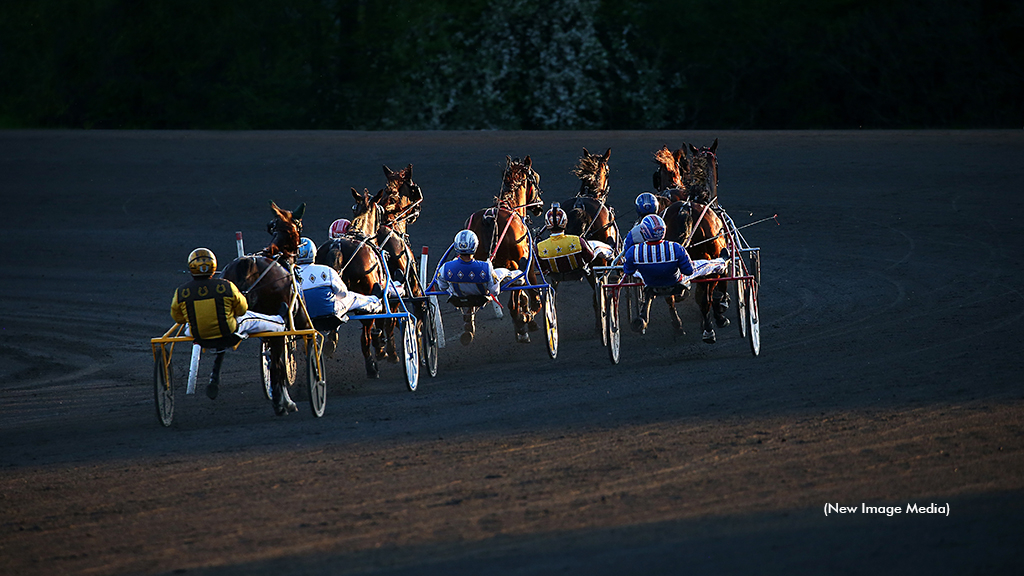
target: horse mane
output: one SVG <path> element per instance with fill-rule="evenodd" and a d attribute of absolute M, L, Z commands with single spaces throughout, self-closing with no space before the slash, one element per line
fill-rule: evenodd
<path fill-rule="evenodd" d="M 661 165 L 672 175 L 672 184 L 676 187 L 682 186 L 682 178 L 677 161 L 672 151 L 669 150 L 665 145 L 654 153 L 654 162 Z M 666 188 L 665 183 L 661 184 Z"/>
<path fill-rule="evenodd" d="M 594 190 L 596 186 L 601 157 L 597 155 L 582 156 L 577 164 L 571 172 L 576 176 L 588 187 Z"/>

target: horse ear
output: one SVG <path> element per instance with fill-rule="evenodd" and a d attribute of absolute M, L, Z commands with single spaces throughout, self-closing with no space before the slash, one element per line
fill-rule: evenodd
<path fill-rule="evenodd" d="M 610 158 L 611 148 L 609 147 L 603 157 L 603 159 L 606 163 Z"/>
<path fill-rule="evenodd" d="M 386 177 L 390 177 L 393 173 L 393 172 L 390 168 L 385 165 L 382 165 L 384 174 Z"/>
<path fill-rule="evenodd" d="M 718 138 L 716 138 L 710 148 L 711 153 L 715 153 L 716 150 L 718 145 Z"/>
<path fill-rule="evenodd" d="M 406 180 L 410 182 L 412 181 L 413 166 L 411 163 L 407 165 L 406 172 Z"/>
<path fill-rule="evenodd" d="M 582 153 L 583 157 L 588 157 L 591 155 L 586 147 L 583 147 L 582 150 L 583 151 Z"/>
<path fill-rule="evenodd" d="M 359 193 L 354 187 L 351 187 L 351 191 L 353 196 L 355 200 L 359 201 L 363 198 Z"/>
<path fill-rule="evenodd" d="M 689 150 L 691 154 L 695 156 L 699 153 L 699 149 L 692 144 L 687 144 Z"/>
<path fill-rule="evenodd" d="M 278 218 L 285 219 L 285 211 L 278 207 L 275 202 L 271 199 L 270 204 L 271 209 L 274 211 Z"/>
<path fill-rule="evenodd" d="M 386 189 L 380 189 L 376 195 L 372 198 L 371 203 L 371 204 L 375 204 L 379 202 L 382 198 L 384 194 L 385 190 Z"/>
<path fill-rule="evenodd" d="M 292 220 L 301 220 L 303 216 L 306 205 L 303 201 L 292 213 Z"/>
<path fill-rule="evenodd" d="M 532 161 L 530 155 L 527 155 L 524 160 L 523 162 L 526 168 L 532 168 Z"/>

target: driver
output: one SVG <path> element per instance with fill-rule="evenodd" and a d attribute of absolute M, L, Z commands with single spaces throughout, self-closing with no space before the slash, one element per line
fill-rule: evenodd
<path fill-rule="evenodd" d="M 645 216 L 658 213 L 658 202 L 656 197 L 651 192 L 645 192 L 637 196 L 635 201 L 638 223 L 624 236 L 623 247 L 623 254 L 631 248 L 631 247 L 644 241 L 640 229 L 640 222 Z"/>
<path fill-rule="evenodd" d="M 177 324 L 187 324 L 185 334 L 192 337 L 197 344 L 216 350 L 215 368 L 206 390 L 207 396 L 214 400 L 218 394 L 219 368 L 225 349 L 254 333 L 283 331 L 287 327 L 282 317 L 257 313 L 248 309 L 248 302 L 233 283 L 221 278 L 212 278 L 217 268 L 217 261 L 213 252 L 205 248 L 197 248 L 191 252 L 188 258 L 188 267 L 193 279 L 177 288 L 172 299 L 170 315 Z"/>
<path fill-rule="evenodd" d="M 343 218 L 339 218 L 332 223 L 329 229 L 329 238 L 333 240 L 339 238 L 347 233 L 351 223 L 348 219 Z"/>
<path fill-rule="evenodd" d="M 550 236 L 537 244 L 537 253 L 539 257 L 542 271 L 546 274 L 554 273 L 562 274 L 588 268 L 595 258 L 595 251 L 590 243 L 576 235 L 571 235 L 564 233 L 568 219 L 566 213 L 556 201 L 545 215 L 546 226 L 550 231 Z M 605 244 L 605 249 L 610 252 Z"/>
<path fill-rule="evenodd" d="M 644 217 L 638 226 L 644 242 L 634 246 L 625 253 L 623 264 L 624 273 L 628 275 L 639 274 L 646 288 L 673 288 L 688 289 L 690 279 L 700 276 L 724 273 L 728 262 L 722 258 L 692 261 L 684 248 L 677 242 L 664 240 L 665 224 L 662 218 L 656 214 L 651 214 Z M 639 332 L 644 330 L 647 325 L 651 299 L 647 298 L 638 318 L 634 319 L 632 328 Z"/>
<path fill-rule="evenodd" d="M 328 266 L 314 263 L 316 255 L 316 247 L 312 239 L 303 237 L 298 247 L 296 261 L 298 265 L 296 276 L 309 316 L 316 324 L 318 320 L 325 320 L 336 327 L 347 320 L 346 314 L 350 310 L 372 314 L 381 311 L 381 301 L 377 296 L 360 294 L 349 290 L 336 270 Z"/>

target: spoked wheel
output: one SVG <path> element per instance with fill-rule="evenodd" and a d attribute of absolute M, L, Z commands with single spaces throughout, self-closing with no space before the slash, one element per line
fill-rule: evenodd
<path fill-rule="evenodd" d="M 759 324 L 758 296 L 758 289 L 755 281 L 751 281 L 746 290 L 749 325 L 749 341 L 752 353 L 755 357 L 759 355 L 760 347 Z"/>
<path fill-rule="evenodd" d="M 264 395 L 267 400 L 272 400 L 271 368 L 272 364 L 272 356 L 269 343 L 266 339 L 261 339 L 260 368 Z"/>
<path fill-rule="evenodd" d="M 760 349 L 759 320 L 759 304 L 758 299 L 760 280 L 760 264 L 759 251 L 751 252 L 751 268 L 750 272 L 754 277 L 747 288 L 749 326 L 751 351 L 754 356 L 758 356 Z"/>
<path fill-rule="evenodd" d="M 407 386 L 410 391 L 415 391 L 418 385 L 419 367 L 420 361 L 419 356 L 417 332 L 414 318 L 410 321 L 409 317 L 399 318 L 398 327 L 401 333 L 401 353 Z"/>
<path fill-rule="evenodd" d="M 604 278 L 598 280 L 595 286 L 595 296 L 598 307 L 597 313 L 600 326 L 601 337 L 603 346 L 608 346 L 607 331 L 605 327 L 607 312 L 606 302 L 604 296 L 604 287 L 605 285 Z"/>
<path fill-rule="evenodd" d="M 738 280 L 734 282 L 736 287 L 736 305 L 738 317 L 738 326 L 741 337 L 746 339 L 747 335 L 747 307 L 746 294 L 748 281 L 744 280 Z M 733 261 L 731 275 L 735 277 L 746 275 L 741 259 L 740 261 L 741 256 L 737 255 Z"/>
<path fill-rule="evenodd" d="M 543 300 L 545 331 L 548 353 L 551 359 L 557 358 L 558 346 L 558 336 L 557 313 L 555 303 L 555 291 L 551 288 L 547 288 Z"/>
<path fill-rule="evenodd" d="M 619 289 L 605 290 L 607 315 L 605 324 L 606 328 L 608 344 L 609 357 L 612 364 L 618 364 L 620 356 L 620 341 L 621 335 L 619 319 Z"/>
<path fill-rule="evenodd" d="M 298 369 L 296 357 L 297 344 L 295 336 L 287 336 L 285 339 L 285 362 L 287 374 L 287 382 L 288 386 L 294 385 L 297 377 L 297 373 Z"/>
<path fill-rule="evenodd" d="M 324 338 L 320 333 L 316 333 L 310 338 L 306 340 L 307 372 L 307 384 L 310 404 L 312 412 L 315 417 L 323 417 L 327 396 L 327 386 L 325 378 L 325 371 L 322 356 L 322 350 Z"/>
<path fill-rule="evenodd" d="M 439 320 L 434 317 L 438 313 L 437 306 L 429 299 L 425 301 L 425 312 L 422 319 L 418 324 L 421 338 L 422 362 L 426 369 L 430 377 L 435 377 L 437 373 L 438 363 L 438 354 L 439 340 L 435 322 Z"/>
<path fill-rule="evenodd" d="M 167 361 L 165 348 L 161 344 L 161 353 L 154 363 L 154 381 L 155 403 L 157 417 L 162 426 L 169 427 L 172 423 L 174 411 L 173 380 L 173 372 L 171 363 Z"/>

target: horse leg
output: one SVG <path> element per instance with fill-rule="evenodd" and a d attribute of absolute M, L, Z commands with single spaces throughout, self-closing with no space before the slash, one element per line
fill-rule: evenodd
<path fill-rule="evenodd" d="M 363 321 L 361 340 L 361 350 L 364 356 L 365 365 L 367 377 L 373 379 L 379 378 L 379 369 L 371 347 L 372 342 L 371 329 L 373 321 Z"/>
<path fill-rule="evenodd" d="M 521 301 L 529 296 L 523 294 L 523 290 L 517 290 L 510 293 L 508 304 L 513 321 L 517 342 L 526 344 L 531 342 L 528 323 L 530 319 L 527 313 L 529 303 Z"/>
<path fill-rule="evenodd" d="M 464 345 L 469 345 L 473 340 L 475 332 L 475 315 L 476 309 L 471 307 L 462 308 L 464 323 L 464 332 L 460 338 L 461 343 Z"/>
<path fill-rule="evenodd" d="M 712 292 L 707 283 L 700 283 L 696 291 L 696 299 L 699 305 L 701 314 L 703 331 L 702 336 L 702 340 L 706 343 L 712 344 L 716 342 L 716 336 L 712 320 Z"/>
<path fill-rule="evenodd" d="M 339 329 L 334 329 L 327 333 L 324 341 L 323 350 L 323 356 L 329 358 L 333 358 L 339 339 Z"/>
<path fill-rule="evenodd" d="M 225 355 L 225 350 L 221 349 L 215 352 L 215 358 L 212 372 L 211 372 L 209 384 L 207 385 L 206 392 L 207 395 L 211 400 L 216 399 L 219 391 L 219 381 L 222 363 Z"/>
<path fill-rule="evenodd" d="M 269 338 L 271 356 L 272 360 L 270 373 L 271 379 L 272 400 L 275 414 L 279 416 L 297 411 L 297 407 L 288 394 L 286 383 L 287 379 L 287 368 L 285 364 L 285 341 L 283 337 Z"/>
<path fill-rule="evenodd" d="M 716 323 L 720 327 L 730 326 L 730 321 L 726 316 L 729 306 L 729 296 L 726 287 L 726 282 L 716 282 L 714 286 L 712 301 L 712 306 Z"/>
<path fill-rule="evenodd" d="M 640 295 L 641 299 L 638 313 L 638 317 L 633 320 L 631 327 L 634 332 L 645 333 L 648 324 L 650 309 L 655 297 L 654 295 L 647 296 L 640 290 Z"/>
<path fill-rule="evenodd" d="M 681 335 L 685 334 L 680 316 L 679 316 L 676 308 L 677 298 L 678 297 L 670 295 L 666 297 L 666 302 L 668 306 L 671 321 L 676 333 L 677 334 Z"/>
<path fill-rule="evenodd" d="M 394 330 L 397 324 L 397 319 L 384 319 L 385 330 L 386 350 L 386 357 L 389 362 L 394 363 L 398 363 L 399 361 L 394 334 Z"/>

